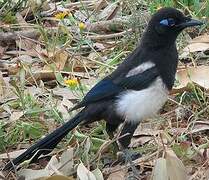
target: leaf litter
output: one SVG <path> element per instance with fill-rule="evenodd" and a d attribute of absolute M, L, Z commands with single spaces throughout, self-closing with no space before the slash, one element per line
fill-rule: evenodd
<path fill-rule="evenodd" d="M 57 2 L 29 0 L 25 7 L 18 10 L 14 15 L 16 23 L 8 23 L 1 19 L 2 32 L 0 32 L 0 144 L 1 168 L 7 161 L 16 157 L 23 151 L 40 137 L 35 131 L 43 130 L 41 135 L 47 134 L 75 114 L 67 112 L 76 102 L 80 101 L 86 92 L 97 82 L 117 67 L 120 62 L 131 52 L 136 45 L 150 16 L 146 3 L 133 1 L 127 2 L 117 1 L 113 2 L 104 0 L 95 1 L 91 0 L 66 2 L 56 1 Z M 179 66 L 176 78 L 176 84 L 171 96 L 172 101 L 168 101 L 158 117 L 142 122 L 136 131 L 130 147 L 136 152 L 140 152 L 142 156 L 134 161 L 142 179 L 151 179 L 155 180 L 162 179 L 203 179 L 209 177 L 207 169 L 208 146 L 208 104 L 207 106 L 209 85 L 208 78 L 209 73 L 208 64 L 208 58 L 209 42 L 207 32 L 192 39 L 186 39 L 188 45 L 181 49 L 180 58 L 185 60 Z M 114 147 L 112 142 L 108 144 L 109 139 L 104 132 L 104 123 L 95 123 L 86 127 L 81 127 L 70 133 L 57 149 L 34 164 L 23 163 L 21 168 L 17 172 L 8 174 L 0 171 L 0 178 L 11 179 L 23 176 L 27 179 L 63 180 L 67 179 L 94 180 L 110 179 L 123 180 L 130 176 L 129 165 L 118 164 L 114 167 L 109 159 L 114 159 Z M 176 115 L 177 109 L 190 106 L 188 115 Z M 77 80 L 74 85 L 64 83 L 72 80 Z M 109 144 L 99 154 L 98 149 Z M 137 10 L 130 8 L 130 5 L 134 7 L 141 7 Z M 141 22 L 136 24 L 132 22 Z"/>

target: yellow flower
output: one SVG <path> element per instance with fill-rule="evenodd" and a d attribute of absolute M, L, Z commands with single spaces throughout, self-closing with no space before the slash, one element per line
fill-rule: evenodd
<path fill-rule="evenodd" d="M 64 12 L 60 12 L 55 15 L 55 18 L 58 19 L 63 20 L 66 16 L 70 16 L 73 15 L 69 12 L 65 11 Z"/>
<path fill-rule="evenodd" d="M 79 28 L 80 30 L 84 30 L 86 27 L 86 25 L 82 22 L 79 23 Z"/>
<path fill-rule="evenodd" d="M 72 87 L 76 87 L 78 85 L 78 81 L 75 77 L 74 79 L 68 79 L 64 80 L 64 83 L 69 86 Z"/>
<path fill-rule="evenodd" d="M 161 9 L 163 7 L 160 5 L 158 6 L 157 7 L 157 11 Z"/>

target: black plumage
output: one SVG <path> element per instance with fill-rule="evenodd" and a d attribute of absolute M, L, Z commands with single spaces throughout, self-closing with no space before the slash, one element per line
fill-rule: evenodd
<path fill-rule="evenodd" d="M 193 20 L 184 16 L 181 12 L 173 8 L 163 8 L 153 15 L 144 33 L 139 45 L 119 66 L 116 70 L 94 86 L 87 94 L 82 101 L 75 106 L 72 110 L 83 108 L 76 116 L 47 136 L 39 141 L 18 157 L 13 160 L 13 164 L 17 165 L 36 154 L 34 159 L 38 158 L 41 154 L 49 152 L 54 149 L 59 142 L 66 136 L 69 131 L 73 129 L 79 124 L 86 124 L 104 119 L 106 123 L 107 132 L 111 133 L 116 130 L 121 123 L 125 122 L 120 135 L 129 134 L 119 140 L 122 149 L 127 148 L 130 143 L 130 140 L 139 122 L 149 114 L 153 114 L 156 110 L 160 108 L 165 100 L 167 91 L 172 89 L 174 83 L 176 70 L 178 61 L 178 54 L 176 48 L 175 41 L 179 33 L 185 28 L 189 26 L 201 25 L 201 22 Z M 12 169 L 12 164 L 8 163 L 4 169 Z M 147 112 L 133 112 L 137 107 L 140 109 Z M 163 101 L 158 104 L 148 97 L 150 92 L 150 98 L 155 98 L 156 101 Z M 162 80 L 162 84 L 158 85 L 158 80 Z M 129 98 L 134 100 L 137 102 L 129 102 Z M 143 102 L 140 98 L 145 98 L 145 102 Z M 141 108 L 146 105 L 145 109 Z M 150 113 L 148 107 L 150 106 Z M 152 92 L 156 90 L 158 92 Z M 140 113 L 145 115 L 140 115 Z"/>

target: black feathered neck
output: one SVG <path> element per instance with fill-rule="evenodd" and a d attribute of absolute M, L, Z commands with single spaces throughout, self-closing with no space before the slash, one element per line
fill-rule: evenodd
<path fill-rule="evenodd" d="M 159 71 L 161 77 L 169 90 L 171 89 L 174 84 L 176 71 L 178 62 L 178 53 L 176 47 L 176 41 L 177 37 L 181 31 L 178 29 L 174 27 L 161 27 L 160 22 L 161 21 L 165 19 L 171 18 L 175 20 L 176 23 L 180 23 L 185 21 L 185 17 L 179 10 L 172 8 L 163 8 L 158 11 L 158 12 L 154 14 L 149 22 L 147 27 L 142 37 L 140 44 L 138 48 L 140 49 L 139 54 L 141 62 L 152 61 L 157 67 Z M 159 27 L 164 28 L 159 31 Z"/>
<path fill-rule="evenodd" d="M 156 66 L 163 81 L 168 89 L 171 90 L 175 80 L 175 75 L 177 67 L 178 61 L 178 55 L 175 42 L 178 35 L 181 31 L 177 29 L 173 28 L 170 29 L 165 27 L 165 31 L 157 31 L 161 20 L 168 18 L 174 18 L 178 22 L 184 21 L 185 16 L 179 11 L 173 8 L 163 8 L 153 15 L 143 35 L 139 45 L 112 74 L 107 77 L 113 79 L 113 81 L 117 81 L 126 76 L 127 73 L 132 69 L 138 66 L 143 63 L 150 61 L 154 63 Z"/>

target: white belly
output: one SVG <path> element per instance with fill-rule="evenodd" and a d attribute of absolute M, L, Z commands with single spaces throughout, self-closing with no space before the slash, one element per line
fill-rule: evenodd
<path fill-rule="evenodd" d="M 118 115 L 123 116 L 126 120 L 127 121 L 131 122 L 136 123 L 146 118 L 154 116 L 160 109 L 163 106 L 167 99 L 168 95 L 168 91 L 163 83 L 161 78 L 157 78 L 155 81 L 149 88 L 145 89 L 139 91 L 129 90 L 119 95 L 119 99 L 116 103 L 116 107 Z"/>

